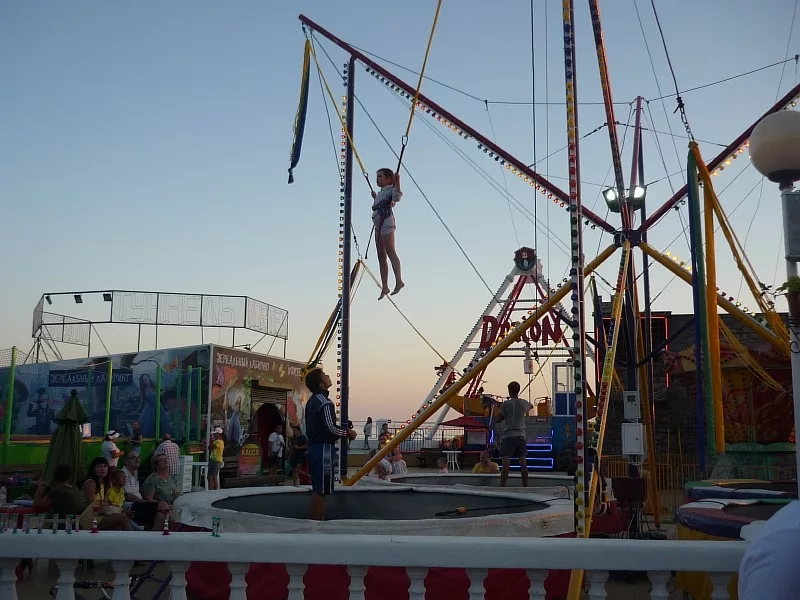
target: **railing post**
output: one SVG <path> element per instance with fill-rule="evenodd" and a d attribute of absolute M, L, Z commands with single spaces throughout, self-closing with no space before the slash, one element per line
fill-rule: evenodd
<path fill-rule="evenodd" d="M 112 600 L 131 600 L 130 591 L 130 571 L 134 561 L 112 561 L 111 563 L 115 574 L 114 585 L 114 590 Z"/>
<path fill-rule="evenodd" d="M 670 578 L 670 573 L 665 571 L 648 571 L 648 577 L 652 586 L 651 592 L 650 594 L 651 600 L 668 600 L 670 595 L 667 588 L 667 584 Z"/>
<path fill-rule="evenodd" d="M 246 577 L 251 563 L 228 563 L 228 568 L 232 577 L 230 587 L 230 593 L 229 600 L 247 600 L 246 587 L 247 589 Z"/>
<path fill-rule="evenodd" d="M 729 600 L 728 585 L 730 584 L 732 576 L 730 573 L 709 573 L 709 578 L 712 583 L 713 587 L 711 595 L 711 600 Z"/>
<path fill-rule="evenodd" d="M 484 600 L 485 592 L 484 582 L 488 573 L 488 569 L 468 569 L 467 574 L 470 582 L 469 593 L 469 600 Z"/>
<path fill-rule="evenodd" d="M 409 594 L 409 600 L 425 600 L 425 579 L 428 569 L 423 567 L 407 567 L 407 573 L 410 579 Z"/>
<path fill-rule="evenodd" d="M 17 600 L 16 584 L 17 578 L 15 570 L 19 560 L 7 559 L 0 561 L 0 597 L 4 600 Z"/>
<path fill-rule="evenodd" d="M 289 575 L 288 592 L 288 600 L 304 600 L 304 576 L 308 566 L 304 564 L 287 564 L 285 566 Z"/>
<path fill-rule="evenodd" d="M 59 559 L 55 560 L 59 573 L 56 584 L 59 588 L 56 596 L 56 600 L 75 600 L 74 588 L 73 585 L 75 582 L 75 569 L 77 565 L 77 560 L 69 559 Z"/>
<path fill-rule="evenodd" d="M 352 600 L 365 600 L 365 584 L 364 580 L 368 570 L 368 566 L 348 565 L 347 568 L 348 574 L 350 578 L 349 591 L 349 598 Z"/>
<path fill-rule="evenodd" d="M 529 600 L 545 600 L 546 592 L 544 585 L 545 580 L 548 574 L 547 570 L 540 570 L 528 569 L 526 572 L 530 582 L 529 595 Z"/>
<path fill-rule="evenodd" d="M 588 579 L 590 584 L 589 595 L 589 600 L 605 600 L 607 596 L 606 593 L 605 586 L 608 576 L 608 571 L 588 571 L 586 574 L 586 578 Z"/>
<path fill-rule="evenodd" d="M 172 576 L 170 583 L 170 600 L 187 600 L 186 587 L 186 580 L 185 575 L 190 563 L 186 562 L 170 562 L 169 566 Z"/>

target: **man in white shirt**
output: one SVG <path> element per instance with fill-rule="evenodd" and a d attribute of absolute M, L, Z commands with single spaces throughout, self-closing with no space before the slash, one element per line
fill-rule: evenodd
<path fill-rule="evenodd" d="M 120 434 L 114 430 L 109 430 L 106 434 L 103 442 L 101 446 L 101 451 L 103 456 L 108 462 L 110 468 L 117 468 L 119 457 L 123 455 L 123 452 L 119 449 L 115 443 L 115 440 L 119 438 Z"/>
<path fill-rule="evenodd" d="M 170 434 L 165 434 L 162 439 L 162 443 L 158 446 L 153 454 L 153 458 L 162 454 L 166 455 L 168 462 L 169 475 L 178 475 L 180 468 L 180 448 L 176 443 L 172 441 Z"/>
<path fill-rule="evenodd" d="M 793 501 L 772 516 L 757 533 L 745 552 L 739 567 L 738 600 L 793 600 L 800 597 L 800 571 L 797 567 L 800 554 L 800 501 Z"/>
<path fill-rule="evenodd" d="M 282 460 L 283 451 L 285 446 L 285 442 L 282 433 L 283 433 L 282 426 L 278 425 L 270 435 L 268 439 L 270 446 L 270 450 L 268 458 L 268 464 L 271 476 L 275 477 L 277 474 L 278 467 Z"/>
<path fill-rule="evenodd" d="M 130 451 L 124 456 L 124 465 L 122 469 L 126 476 L 124 489 L 127 502 L 136 502 L 142 500 L 138 477 L 138 472 L 140 465 L 140 454 Z"/>

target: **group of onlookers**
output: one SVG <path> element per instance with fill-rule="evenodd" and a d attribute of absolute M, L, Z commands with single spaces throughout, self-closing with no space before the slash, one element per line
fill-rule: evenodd
<path fill-rule="evenodd" d="M 51 481 L 40 483 L 35 496 L 34 505 L 38 510 L 65 518 L 72 515 L 81 529 L 89 529 L 95 526 L 101 530 L 126 530 L 161 529 L 169 518 L 172 505 L 181 492 L 177 477 L 180 467 L 180 448 L 167 433 L 152 455 L 152 472 L 140 483 L 139 471 L 141 462 L 141 438 L 131 439 L 129 449 L 124 453 L 115 442 L 121 436 L 113 430 L 106 433 L 101 449 L 102 455 L 92 460 L 85 478 L 76 482 L 72 467 L 63 464 L 56 467 Z M 222 452 L 218 445 L 212 447 L 212 457 L 215 449 Z"/>

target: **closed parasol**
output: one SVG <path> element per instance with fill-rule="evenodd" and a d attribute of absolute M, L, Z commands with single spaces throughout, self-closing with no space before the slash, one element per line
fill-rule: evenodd
<path fill-rule="evenodd" d="M 55 468 L 59 465 L 67 465 L 72 468 L 73 482 L 79 481 L 83 475 L 82 434 L 81 425 L 89 420 L 79 400 L 77 390 L 72 390 L 69 398 L 63 407 L 54 418 L 58 427 L 52 435 L 45 463 L 45 481 L 51 481 Z"/>

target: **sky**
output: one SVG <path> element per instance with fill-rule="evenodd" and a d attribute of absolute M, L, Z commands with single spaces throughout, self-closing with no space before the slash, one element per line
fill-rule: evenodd
<path fill-rule="evenodd" d="M 351 44 L 417 72 L 421 65 L 436 2 L 378 3 L 365 0 L 299 0 L 292 2 L 177 0 L 169 3 L 33 2 L 0 4 L 0 131 L 0 171 L 3 233 L 0 237 L 0 348 L 31 348 L 30 314 L 43 292 L 124 289 L 249 296 L 289 310 L 288 358 L 306 360 L 336 300 L 339 174 L 318 76 L 312 69 L 310 102 L 302 157 L 292 185 L 287 184 L 288 157 L 300 83 L 304 37 L 297 17 L 300 12 Z M 477 148 L 422 114 L 417 114 L 405 153 L 404 200 L 397 208 L 397 246 L 407 283 L 396 303 L 441 355 L 451 358 L 485 308 L 513 264 L 513 252 L 520 246 L 538 247 L 546 275 L 555 286 L 567 274 L 569 229 L 565 211 L 504 170 Z M 535 1 L 532 39 L 529 1 L 444 0 L 429 61 L 422 92 L 492 139 L 566 189 L 566 141 L 560 1 Z M 760 4 L 745 0 L 655 1 L 679 90 L 688 90 L 769 65 L 800 52 L 795 0 L 773 0 Z M 648 208 L 660 205 L 685 181 L 687 138 L 675 110 L 675 91 L 649 0 L 617 0 L 600 3 L 617 121 L 632 125 L 632 103 L 638 95 L 646 99 L 643 117 Z M 434 367 L 442 362 L 365 277 L 352 306 L 351 416 L 405 419 L 416 410 L 435 380 Z M 797 82 L 797 64 L 793 61 L 683 95 L 690 125 L 707 162 Z M 762 282 L 782 283 L 779 194 L 755 172 L 744 155 L 715 180 L 720 199 Z M 607 213 L 599 192 L 612 182 L 608 135 L 604 111 L 587 3 L 575 2 L 579 121 L 583 204 L 603 216 Z M 394 166 L 409 114 L 407 105 L 361 68 L 356 73 L 356 95 L 392 145 L 390 150 L 360 106 L 355 115 L 354 141 L 368 171 Z M 688 259 L 687 207 L 669 213 L 648 235 L 652 246 Z M 691 289 L 654 266 L 651 279 L 655 310 L 691 311 Z M 753 307 L 721 235 L 717 235 L 719 287 Z M 339 99 L 345 52 L 315 35 L 323 73 Z M 354 228 L 362 253 L 371 229 L 369 188 L 358 177 L 354 182 Z M 487 392 L 502 393 L 509 379 L 525 380 L 520 358 L 499 359 L 485 375 Z M 102 325 L 97 334 L 110 353 L 136 350 L 136 327 Z M 200 344 L 200 331 L 159 328 L 159 346 Z M 77 317 L 97 316 L 103 305 L 69 303 L 57 308 Z M 588 228 L 584 242 L 587 260 L 611 240 Z M 229 331 L 205 329 L 203 342 L 231 344 Z M 254 350 L 282 355 L 284 343 L 265 340 Z M 616 281 L 617 258 L 598 271 L 609 282 Z M 142 328 L 142 350 L 155 344 L 153 328 Z M 382 62 L 405 81 L 416 84 L 415 74 Z M 532 395 L 548 395 L 550 381 L 536 381 Z M 622 150 L 626 180 L 630 167 L 630 143 Z M 235 343 L 256 342 L 259 336 L 241 332 Z M 86 349 L 62 346 L 64 357 L 77 356 Z M 333 140 L 341 139 L 333 114 Z M 367 263 L 378 272 L 373 249 Z M 608 298 L 609 286 L 599 280 L 601 292 Z"/>

